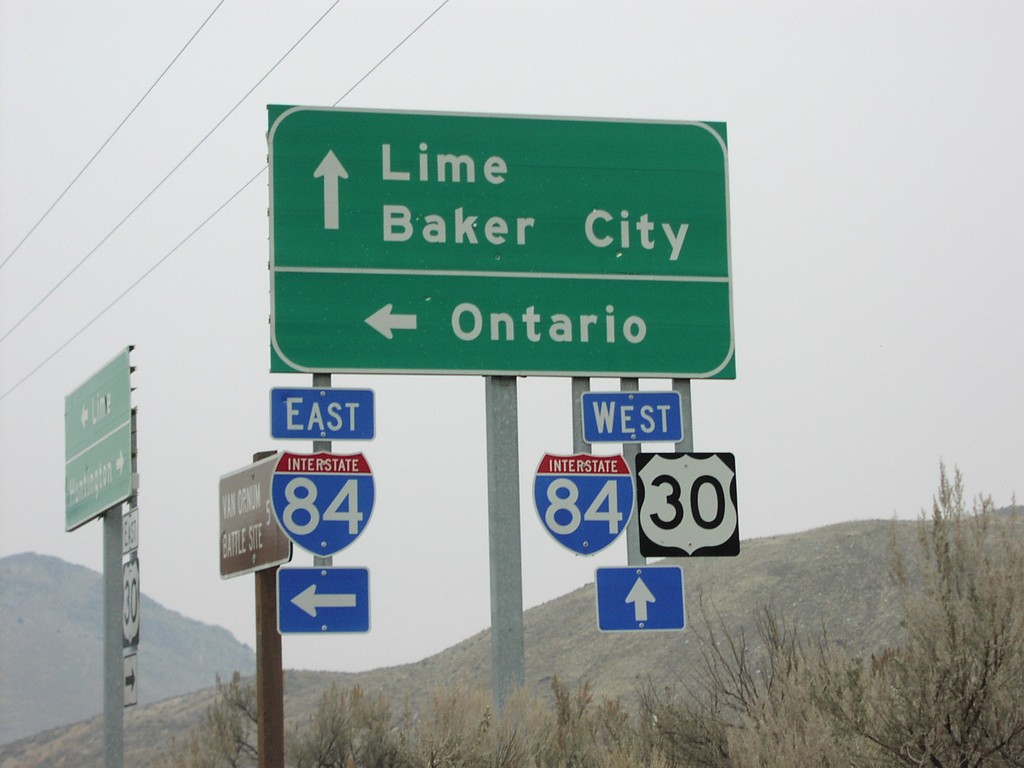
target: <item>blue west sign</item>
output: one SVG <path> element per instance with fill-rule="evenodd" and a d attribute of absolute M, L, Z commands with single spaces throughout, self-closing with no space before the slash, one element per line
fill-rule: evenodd
<path fill-rule="evenodd" d="M 630 443 L 645 442 L 680 442 L 683 437 L 681 396 L 677 391 L 636 392 L 587 392 L 582 395 L 582 408 L 584 440 L 589 443 L 604 442 Z"/>

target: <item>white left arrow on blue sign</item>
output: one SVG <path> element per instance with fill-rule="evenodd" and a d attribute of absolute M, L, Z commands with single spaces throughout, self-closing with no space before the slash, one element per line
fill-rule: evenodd
<path fill-rule="evenodd" d="M 312 617 L 317 617 L 317 608 L 352 608 L 357 606 L 357 595 L 350 593 L 331 594 L 327 593 L 317 593 L 316 584 L 313 584 L 291 599 L 291 602 Z"/>
<path fill-rule="evenodd" d="M 282 634 L 297 633 L 369 632 L 369 574 L 366 568 L 308 568 L 280 568 L 277 573 L 278 591 L 278 629 Z"/>

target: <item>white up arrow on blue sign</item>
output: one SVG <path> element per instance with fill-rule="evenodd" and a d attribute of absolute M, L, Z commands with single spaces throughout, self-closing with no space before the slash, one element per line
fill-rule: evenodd
<path fill-rule="evenodd" d="M 600 568 L 596 569 L 596 591 L 598 628 L 602 631 L 678 630 L 685 628 L 685 612 L 682 568 L 678 566 L 645 566 L 638 567 Z"/>
<path fill-rule="evenodd" d="M 582 408 L 584 440 L 589 443 L 606 442 L 626 443 L 649 442 L 681 442 L 683 435 L 681 395 L 676 391 L 633 392 L 587 392 L 582 395 Z"/>
<path fill-rule="evenodd" d="M 364 568 L 315 568 L 278 568 L 278 628 L 280 633 L 368 632 L 369 628 L 369 609 L 368 570 Z"/>
<path fill-rule="evenodd" d="M 271 435 L 275 438 L 284 438 L 338 440 L 369 440 L 374 438 L 375 425 L 374 410 L 374 398 L 372 390 L 357 390 L 322 388 L 273 388 L 270 393 L 271 413 Z"/>

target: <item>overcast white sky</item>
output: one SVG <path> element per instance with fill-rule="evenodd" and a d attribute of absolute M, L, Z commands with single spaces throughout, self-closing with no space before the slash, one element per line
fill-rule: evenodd
<path fill-rule="evenodd" d="M 1024 343 L 1022 212 L 1024 208 L 1024 49 L 1024 6 L 1016 2 L 668 2 L 475 2 L 452 0 L 340 102 L 346 107 L 685 121 L 728 123 L 737 379 L 693 383 L 695 448 L 736 454 L 741 535 L 746 540 L 863 518 L 913 517 L 930 505 L 940 460 L 963 469 L 969 492 L 991 494 L 1000 506 L 1022 490 Z M 226 1 L 91 166 L 19 248 L 20 242 L 213 10 L 214 0 L 158 4 L 0 0 L 0 261 L 0 335 L 4 335 L 88 254 L 81 267 L 0 343 L 0 556 L 34 550 L 101 570 L 101 525 L 64 532 L 63 397 L 131 343 L 139 421 L 141 580 L 145 594 L 188 616 L 223 626 L 253 645 L 253 577 L 219 579 L 217 481 L 262 449 L 308 449 L 269 438 L 268 391 L 272 386 L 307 386 L 308 376 L 268 374 L 268 195 L 265 173 L 180 247 L 180 243 L 260 170 L 266 160 L 266 104 L 332 105 L 437 8 L 440 0 L 342 1 L 102 246 L 95 247 L 208 134 L 332 4 Z M 335 376 L 335 386 L 370 388 L 377 394 L 377 439 L 335 448 L 364 451 L 375 473 L 377 502 L 368 530 L 334 562 L 370 568 L 372 631 L 367 635 L 284 639 L 287 667 L 357 670 L 421 659 L 489 626 L 483 380 L 477 377 Z M 592 580 L 595 566 L 626 564 L 623 540 L 592 559 L 572 556 L 542 528 L 532 507 L 532 475 L 543 453 L 570 453 L 569 382 L 561 378 L 519 380 L 524 602 L 535 606 Z M 153 272 L 95 321 L 96 316 L 151 268 Z"/>

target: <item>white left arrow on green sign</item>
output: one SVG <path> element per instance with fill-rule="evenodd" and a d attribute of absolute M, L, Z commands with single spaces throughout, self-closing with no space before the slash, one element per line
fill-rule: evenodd
<path fill-rule="evenodd" d="M 388 339 L 393 339 L 393 330 L 415 330 L 417 326 L 417 316 L 413 314 L 405 314 L 395 313 L 393 304 L 388 303 L 366 318 L 365 322 Z"/>

